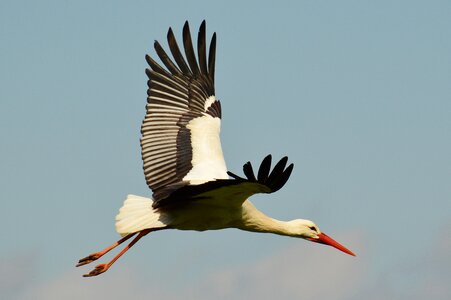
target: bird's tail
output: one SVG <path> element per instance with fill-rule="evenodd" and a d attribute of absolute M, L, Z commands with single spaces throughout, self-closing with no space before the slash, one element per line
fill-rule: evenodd
<path fill-rule="evenodd" d="M 167 226 L 167 221 L 161 213 L 153 209 L 152 205 L 153 201 L 152 199 L 134 195 L 128 195 L 124 203 L 116 217 L 116 230 L 122 237 L 132 233 L 151 228 L 163 228 Z"/>

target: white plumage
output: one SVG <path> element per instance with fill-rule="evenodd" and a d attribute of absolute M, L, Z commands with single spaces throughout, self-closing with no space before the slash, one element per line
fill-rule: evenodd
<path fill-rule="evenodd" d="M 191 131 L 191 141 L 193 149 L 193 156 L 191 161 L 192 167 L 190 171 L 183 177 L 183 181 L 188 181 L 192 184 L 199 184 L 216 179 L 229 179 L 219 137 L 220 129 L 220 119 L 207 115 L 202 117 L 194 119 L 188 123 L 186 127 Z"/>
<path fill-rule="evenodd" d="M 94 276 L 105 272 L 122 255 L 144 236 L 153 231 L 166 229 L 195 230 L 199 231 L 232 228 L 256 232 L 263 232 L 302 238 L 311 241 L 330 245 L 350 255 L 354 254 L 319 230 L 312 221 L 301 219 L 285 222 L 268 217 L 257 209 L 247 198 L 257 193 L 272 193 L 283 187 L 292 172 L 293 164 L 287 165 L 288 160 L 285 156 L 271 169 L 271 156 L 264 157 L 256 175 L 249 161 L 243 166 L 244 178 L 227 171 L 220 140 L 221 104 L 215 96 L 214 82 L 215 64 L 216 34 L 213 34 L 207 56 L 205 21 L 200 26 L 197 43 L 197 56 L 193 46 L 188 23 L 183 28 L 184 57 L 170 28 L 167 37 L 173 61 L 156 40 L 154 46 L 157 54 L 164 65 L 164 68 L 149 56 L 145 57 L 151 69 L 145 70 L 149 78 L 148 84 L 146 114 L 141 127 L 141 143 L 144 174 L 148 185 L 153 190 L 152 199 L 129 194 L 116 217 L 116 230 L 123 238 L 103 250 L 79 260 L 77 267 L 93 262 L 125 241 L 136 236 L 128 245 L 107 264 L 101 264 L 85 276 Z"/>
<path fill-rule="evenodd" d="M 169 219 L 165 218 L 152 207 L 153 201 L 152 199 L 134 195 L 128 195 L 124 203 L 116 217 L 116 230 L 122 237 L 148 228 L 165 228 L 169 222 L 170 223 Z"/>

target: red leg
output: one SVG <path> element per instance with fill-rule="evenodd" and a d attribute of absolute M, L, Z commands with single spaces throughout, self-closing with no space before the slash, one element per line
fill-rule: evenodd
<path fill-rule="evenodd" d="M 104 255 L 121 244 L 129 239 L 133 236 L 137 234 L 136 232 L 134 233 L 129 234 L 111 245 L 101 251 L 91 254 L 84 258 L 80 259 L 76 267 L 82 266 L 83 265 L 88 264 L 96 260 Z"/>
<path fill-rule="evenodd" d="M 96 276 L 107 271 L 116 260 L 118 259 L 126 252 L 143 237 L 153 230 L 150 229 L 146 229 L 139 232 L 139 234 L 119 253 L 109 262 L 106 264 L 100 264 L 96 266 L 94 270 L 87 274 L 84 274 L 83 277 L 87 277 Z M 129 236 L 124 237 L 129 239 Z"/>

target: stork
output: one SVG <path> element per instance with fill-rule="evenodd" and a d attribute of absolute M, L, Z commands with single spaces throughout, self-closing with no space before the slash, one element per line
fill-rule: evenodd
<path fill-rule="evenodd" d="M 172 28 L 168 29 L 167 38 L 173 61 L 157 40 L 153 45 L 164 67 L 147 54 L 146 59 L 151 69 L 146 69 L 148 80 L 146 115 L 141 127 L 141 151 L 146 182 L 152 191 L 152 198 L 128 195 L 116 218 L 116 231 L 123 237 L 103 250 L 89 255 L 79 260 L 77 267 L 91 263 L 129 239 L 136 237 L 108 263 L 98 265 L 90 272 L 82 276 L 88 277 L 98 275 L 108 270 L 114 262 L 143 237 L 154 231 L 170 229 L 203 231 L 233 228 L 254 232 L 270 233 L 287 236 L 301 238 L 314 242 L 329 245 L 351 255 L 355 254 L 325 234 L 310 220 L 298 219 L 285 222 L 274 219 L 259 211 L 247 198 L 258 193 L 273 193 L 283 187 L 293 171 L 293 163 L 287 166 L 288 158 L 284 157 L 278 161 L 271 171 L 271 154 L 264 158 L 256 175 L 250 162 L 243 165 L 244 178 L 227 171 L 220 142 L 221 105 L 215 94 L 214 82 L 215 67 L 216 33 L 212 35 L 207 58 L 206 25 L 203 21 L 198 32 L 197 47 L 197 59 L 192 41 L 188 21 L 183 26 L 183 41 L 184 57 L 177 43 Z"/>

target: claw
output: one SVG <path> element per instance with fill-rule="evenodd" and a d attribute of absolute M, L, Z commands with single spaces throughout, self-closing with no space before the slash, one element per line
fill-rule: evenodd
<path fill-rule="evenodd" d="M 94 270 L 93 270 L 89 273 L 83 275 L 83 277 L 89 277 L 96 276 L 105 272 L 109 269 L 109 265 L 107 264 L 100 264 L 96 266 Z"/>
<path fill-rule="evenodd" d="M 101 254 L 97 253 L 93 253 L 86 257 L 79 260 L 78 264 L 75 266 L 77 267 L 85 265 L 90 263 L 96 260 L 102 256 Z"/>

